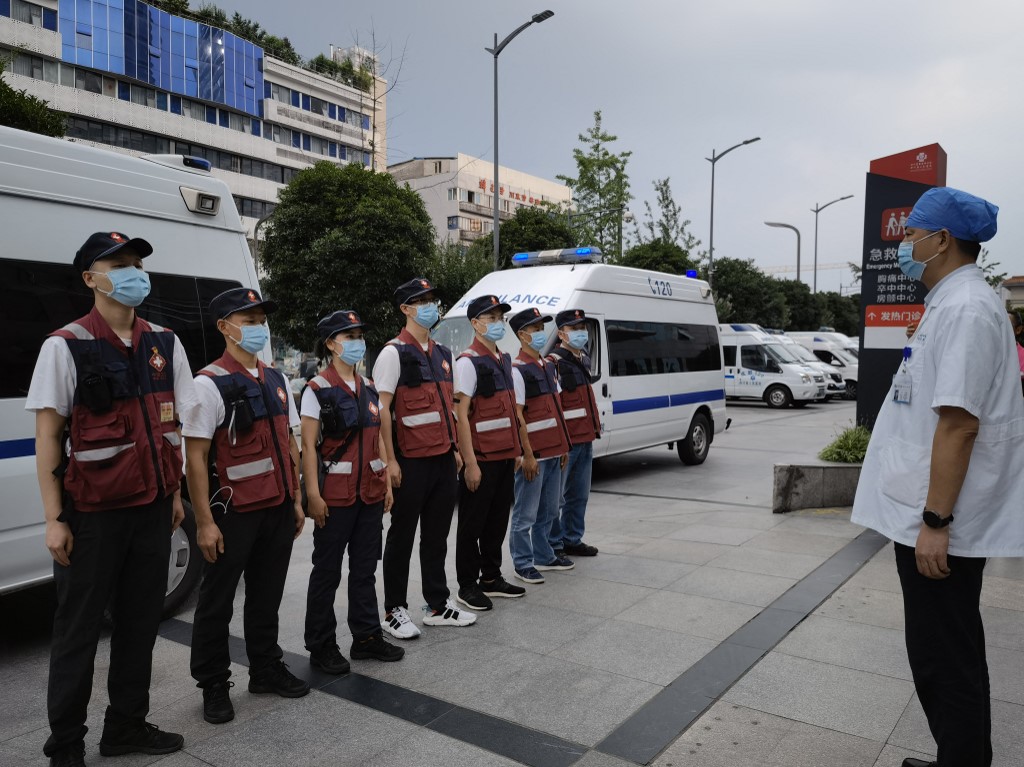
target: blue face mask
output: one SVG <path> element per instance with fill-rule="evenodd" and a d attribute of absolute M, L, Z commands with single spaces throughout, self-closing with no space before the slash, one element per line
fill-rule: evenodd
<path fill-rule="evenodd" d="M 268 342 L 270 337 L 269 329 L 265 324 L 240 326 L 228 323 L 234 327 L 239 328 L 241 332 L 241 340 L 234 342 L 243 350 L 251 354 L 256 354 L 264 348 Z"/>
<path fill-rule="evenodd" d="M 905 241 L 900 243 L 897 253 L 898 259 L 898 266 L 903 273 L 914 280 L 920 281 L 922 278 L 928 263 L 940 254 L 937 253 L 925 261 L 918 261 L 914 260 L 913 255 L 915 241 Z M 934 232 L 915 242 L 920 242 L 933 236 L 940 232 Z"/>
<path fill-rule="evenodd" d="M 339 358 L 348 365 L 354 366 L 364 358 L 366 349 L 366 345 L 364 339 L 348 339 L 340 342 L 342 349 Z"/>
<path fill-rule="evenodd" d="M 500 322 L 492 322 L 487 324 L 487 328 L 483 336 L 487 339 L 493 342 L 497 342 L 503 338 L 505 334 L 505 327 L 504 323 L 499 321 Z"/>
<path fill-rule="evenodd" d="M 125 306 L 138 307 L 149 295 L 151 288 L 149 276 L 142 270 L 135 267 L 122 267 L 106 272 L 90 272 L 94 274 L 104 274 L 110 279 L 113 289 L 109 292 L 99 290 Z"/>
<path fill-rule="evenodd" d="M 589 338 L 588 330 L 573 330 L 568 332 L 568 343 L 573 349 L 582 350 L 588 342 Z"/>
<path fill-rule="evenodd" d="M 538 352 L 542 350 L 547 340 L 547 334 L 543 331 L 535 331 L 530 334 L 531 338 L 529 342 L 529 346 Z"/>
<path fill-rule="evenodd" d="M 417 305 L 417 313 L 414 319 L 420 325 L 425 328 L 430 329 L 437 323 L 439 316 L 438 306 L 435 302 Z"/>

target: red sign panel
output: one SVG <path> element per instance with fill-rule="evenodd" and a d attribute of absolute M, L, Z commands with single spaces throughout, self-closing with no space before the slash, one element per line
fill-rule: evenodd
<path fill-rule="evenodd" d="M 869 172 L 878 175 L 935 186 L 946 186 L 947 154 L 938 143 L 917 148 L 871 161 Z"/>
<path fill-rule="evenodd" d="M 923 304 L 907 304 L 899 306 L 879 305 L 868 305 L 865 309 L 865 328 L 896 327 L 904 328 L 912 322 L 916 323 L 920 320 L 925 308 Z"/>
<path fill-rule="evenodd" d="M 905 227 L 906 221 L 913 207 L 913 204 L 894 208 L 889 208 L 882 211 L 880 233 L 881 239 L 885 241 L 899 241 L 903 239 L 905 235 Z"/>

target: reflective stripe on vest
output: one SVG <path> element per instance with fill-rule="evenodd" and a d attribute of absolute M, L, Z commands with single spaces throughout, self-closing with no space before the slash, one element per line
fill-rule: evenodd
<path fill-rule="evenodd" d="M 132 442 L 130 443 L 108 447 L 77 451 L 73 453 L 76 461 L 99 461 L 111 458 L 120 453 L 134 448 L 136 443 Z"/>
<path fill-rule="evenodd" d="M 565 410 L 563 414 L 566 421 L 585 417 L 587 416 L 587 412 L 585 408 L 575 408 L 571 410 Z"/>
<path fill-rule="evenodd" d="M 270 472 L 274 470 L 274 463 L 272 458 L 269 457 L 246 463 L 236 464 L 226 468 L 226 475 L 229 480 L 238 481 Z"/>
<path fill-rule="evenodd" d="M 531 433 L 540 430 L 556 428 L 558 426 L 558 422 L 557 418 L 549 418 L 547 419 L 527 423 L 527 432 Z"/>
<path fill-rule="evenodd" d="M 503 429 L 511 429 L 511 419 L 507 417 L 489 420 L 479 420 L 475 422 L 474 427 L 477 432 L 485 432 Z"/>

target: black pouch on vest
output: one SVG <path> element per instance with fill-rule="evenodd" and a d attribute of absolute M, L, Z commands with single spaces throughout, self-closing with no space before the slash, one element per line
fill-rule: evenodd
<path fill-rule="evenodd" d="M 476 395 L 487 398 L 494 396 L 497 390 L 494 377 L 494 372 L 491 368 L 482 366 L 477 368 L 477 388 Z"/>
<path fill-rule="evenodd" d="M 337 438 L 341 436 L 343 432 L 343 420 L 341 414 L 336 408 L 334 402 L 329 401 L 321 403 L 320 417 L 322 426 L 323 435 L 330 438 Z"/>
<path fill-rule="evenodd" d="M 423 377 L 420 362 L 414 355 L 400 353 L 401 378 L 402 384 L 412 387 L 419 387 L 423 382 Z"/>
<path fill-rule="evenodd" d="M 578 387 L 575 372 L 568 363 L 559 363 L 559 370 L 560 384 L 563 391 L 570 392 L 575 391 Z"/>
<path fill-rule="evenodd" d="M 523 376 L 525 387 L 525 398 L 530 399 L 538 396 L 542 393 L 539 379 L 532 376 Z"/>
<path fill-rule="evenodd" d="M 230 412 L 228 418 L 229 428 L 238 433 L 243 433 L 248 431 L 252 428 L 255 421 L 255 413 L 252 405 L 248 398 L 244 387 L 237 386 L 230 388 L 227 392 L 227 401 Z"/>
<path fill-rule="evenodd" d="M 79 399 L 82 404 L 94 413 L 103 413 L 109 411 L 113 403 L 113 396 L 110 381 L 100 373 L 94 370 L 87 369 L 83 376 L 78 388 Z"/>

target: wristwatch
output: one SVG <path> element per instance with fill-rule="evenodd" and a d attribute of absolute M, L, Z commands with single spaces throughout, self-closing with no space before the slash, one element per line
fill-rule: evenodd
<path fill-rule="evenodd" d="M 925 508 L 922 515 L 923 522 L 931 528 L 938 529 L 946 527 L 952 522 L 954 518 L 952 514 L 942 517 L 934 511 L 929 509 Z"/>

